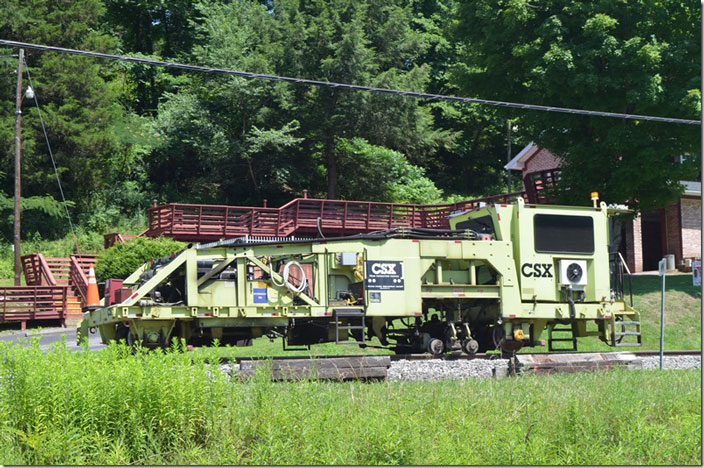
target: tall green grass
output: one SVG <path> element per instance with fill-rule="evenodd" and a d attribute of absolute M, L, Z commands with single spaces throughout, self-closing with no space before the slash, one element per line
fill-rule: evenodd
<path fill-rule="evenodd" d="M 701 392 L 699 371 L 635 371 L 430 383 L 328 383 L 322 382 L 272 383 L 266 371 L 247 382 L 232 381 L 193 353 L 147 353 L 133 356 L 124 346 L 112 345 L 100 352 L 72 353 L 60 345 L 45 353 L 36 345 L 25 348 L 0 342 L 0 464 L 513 464 L 701 464 Z"/>

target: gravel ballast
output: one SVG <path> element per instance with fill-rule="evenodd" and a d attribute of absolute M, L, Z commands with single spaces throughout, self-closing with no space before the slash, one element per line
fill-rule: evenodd
<path fill-rule="evenodd" d="M 388 370 L 387 380 L 394 381 L 426 381 L 457 380 L 471 378 L 492 378 L 495 372 L 504 375 L 508 367 L 508 360 L 502 359 L 491 360 L 475 359 L 473 360 L 458 360 L 454 361 L 434 360 L 421 361 L 401 360 L 392 362 Z"/>
<path fill-rule="evenodd" d="M 664 356 L 663 361 L 663 369 L 701 369 L 701 356 Z M 642 369 L 659 369 L 659 356 L 642 357 Z"/>
<path fill-rule="evenodd" d="M 458 380 L 472 378 L 481 378 L 502 377 L 507 375 L 508 360 L 502 359 L 490 360 L 476 359 L 474 360 L 460 360 L 454 361 L 432 360 L 421 361 L 401 360 L 393 362 L 388 370 L 388 381 L 427 381 Z M 701 369 L 701 356 L 664 356 L 663 363 L 663 369 Z M 640 359 L 643 367 L 637 366 L 633 367 L 651 370 L 659 369 L 659 356 L 648 356 Z"/>

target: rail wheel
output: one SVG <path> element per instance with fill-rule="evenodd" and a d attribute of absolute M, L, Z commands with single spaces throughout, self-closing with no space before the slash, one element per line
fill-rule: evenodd
<path fill-rule="evenodd" d="M 427 351 L 431 354 L 436 355 L 440 355 L 445 351 L 445 346 L 442 340 L 436 338 L 432 338 L 427 345 Z"/>
<path fill-rule="evenodd" d="M 126 336 L 126 343 L 130 348 L 132 352 L 132 354 L 136 354 L 137 352 L 137 348 L 138 340 L 136 340 L 133 331 L 129 329 Z"/>
<path fill-rule="evenodd" d="M 479 349 L 479 342 L 473 339 L 467 339 L 469 340 L 464 340 L 462 343 L 462 349 L 465 353 L 469 355 L 473 355 L 477 353 Z"/>

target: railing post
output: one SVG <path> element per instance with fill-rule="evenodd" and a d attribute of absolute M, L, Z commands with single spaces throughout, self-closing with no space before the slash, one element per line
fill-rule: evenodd
<path fill-rule="evenodd" d="M 293 223 L 294 233 L 298 228 L 298 223 L 300 211 L 300 202 L 301 201 L 297 200 L 295 212 L 295 217 L 293 221 Z M 305 198 L 307 198 L 307 191 L 304 192 Z"/>
<path fill-rule="evenodd" d="M 37 304 L 37 295 L 38 291 L 37 290 L 37 286 L 33 287 L 33 308 L 32 315 L 31 315 L 33 320 L 36 320 Z"/>
<path fill-rule="evenodd" d="M 250 216 L 249 231 L 249 235 L 251 235 L 253 234 L 254 224 L 254 210 L 252 207 L 250 210 Z"/>
<path fill-rule="evenodd" d="M 344 204 L 343 220 L 342 224 L 343 232 L 344 234 L 347 223 L 347 217 L 349 201 L 345 201 Z"/>
<path fill-rule="evenodd" d="M 61 321 L 65 323 L 65 319 L 67 315 L 67 295 L 68 287 L 64 288 L 63 287 L 62 308 L 61 317 Z"/>
<path fill-rule="evenodd" d="M 392 226 L 393 214 L 393 210 L 394 206 L 392 203 L 390 206 L 389 219 L 388 223 L 388 227 L 390 230 Z"/>
<path fill-rule="evenodd" d="M 174 235 L 173 234 L 173 232 L 175 228 L 175 206 L 173 203 L 171 206 L 171 217 L 170 230 L 170 234 Z"/>
<path fill-rule="evenodd" d="M 223 236 L 226 236 L 227 234 L 227 228 L 229 212 L 229 207 L 225 207 L 225 211 L 223 227 Z"/>
<path fill-rule="evenodd" d="M 366 229 L 369 230 L 370 228 L 371 209 L 371 202 L 367 202 L 367 208 L 366 225 Z"/>

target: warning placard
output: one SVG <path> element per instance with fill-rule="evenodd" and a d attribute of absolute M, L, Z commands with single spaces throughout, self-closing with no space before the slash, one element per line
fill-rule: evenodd
<path fill-rule="evenodd" d="M 693 286 L 697 286 L 701 287 L 701 261 L 693 261 L 692 264 L 692 272 Z"/>
<path fill-rule="evenodd" d="M 365 288 L 368 290 L 404 290 L 403 261 L 377 261 L 369 260 L 365 262 Z"/>

